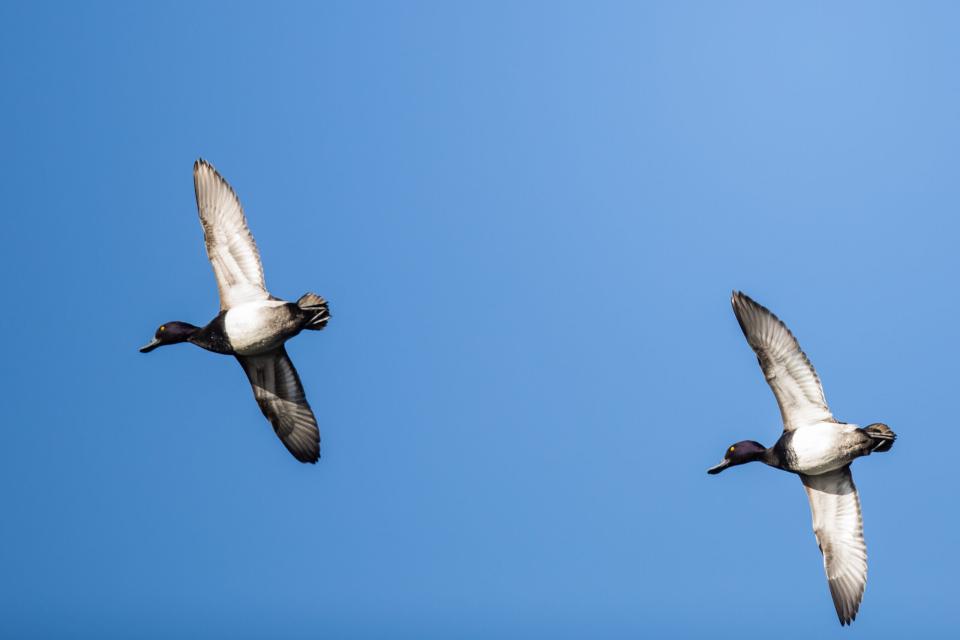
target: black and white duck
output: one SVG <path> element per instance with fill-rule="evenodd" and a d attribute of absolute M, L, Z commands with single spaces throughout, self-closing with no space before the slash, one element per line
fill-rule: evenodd
<path fill-rule="evenodd" d="M 755 461 L 798 474 L 806 490 L 812 512 L 813 528 L 822 554 L 828 583 L 841 625 L 850 624 L 856 617 L 866 584 L 867 556 L 859 498 L 849 467 L 855 458 L 890 450 L 897 436 L 885 424 L 875 423 L 864 428 L 838 421 L 828 408 L 820 381 L 812 365 L 785 324 L 767 309 L 740 292 L 733 292 L 733 309 L 748 343 L 756 354 L 761 368 L 777 400 L 785 429 L 778 441 L 770 449 L 755 441 L 742 441 L 730 446 L 719 464 L 709 469 L 707 473 L 716 474 L 729 467 Z"/>
<path fill-rule="evenodd" d="M 330 318 L 327 302 L 317 294 L 307 293 L 294 303 L 275 298 L 266 289 L 262 265 L 257 247 L 248 227 L 240 201 L 226 180 L 206 161 L 199 159 L 194 166 L 194 182 L 197 205 L 204 234 L 207 252 L 219 289 L 220 313 L 204 327 L 198 327 L 185 322 L 173 321 L 160 325 L 152 341 L 140 349 L 144 354 L 164 345 L 188 342 L 213 352 L 235 356 L 248 376 L 258 405 L 287 449 L 301 462 L 314 463 L 319 459 L 319 431 L 315 417 L 308 403 L 298 374 L 285 350 L 284 343 L 304 330 L 322 330 Z"/>

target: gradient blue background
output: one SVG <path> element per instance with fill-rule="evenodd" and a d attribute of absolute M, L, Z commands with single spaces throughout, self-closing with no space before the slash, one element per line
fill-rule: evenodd
<path fill-rule="evenodd" d="M 0 204 L 4 413 L 0 454 L 0 635 L 7 637 L 423 638 L 744 637 L 957 637 L 956 441 L 960 120 L 960 11 L 953 3 L 581 3 L 333 3 L 265 7 L 184 2 L 158 7 L 7 2 L 0 5 Z M 871 563 L 860 619 L 841 631 L 828 594 L 804 492 L 796 478 L 756 464 L 710 478 L 704 472 L 731 442 L 752 437 L 770 445 L 780 433 L 779 413 L 728 306 L 732 288 L 741 288 L 785 318 L 818 368 L 834 413 L 849 422 L 887 421 L 902 437 L 892 453 L 856 462 Z M 184 346 L 137 354 L 161 321 L 205 323 L 219 306 L 195 210 L 190 166 L 199 155 L 211 160 L 239 191 L 261 251 L 271 292 L 290 299 L 312 290 L 330 299 L 334 318 L 325 332 L 301 335 L 288 346 L 322 426 L 323 458 L 317 466 L 298 465 L 275 439 L 235 361 Z"/>

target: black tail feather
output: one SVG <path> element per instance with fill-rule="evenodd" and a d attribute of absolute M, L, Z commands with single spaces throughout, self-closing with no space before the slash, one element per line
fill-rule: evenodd
<path fill-rule="evenodd" d="M 882 423 L 873 423 L 862 430 L 872 439 L 875 444 L 871 452 L 885 452 L 891 449 L 897 436 L 888 426 Z"/>
<path fill-rule="evenodd" d="M 330 318 L 329 306 L 324 298 L 314 293 L 305 293 L 297 302 L 298 307 L 304 311 L 305 323 L 303 328 L 311 330 L 320 330 L 324 328 Z"/>

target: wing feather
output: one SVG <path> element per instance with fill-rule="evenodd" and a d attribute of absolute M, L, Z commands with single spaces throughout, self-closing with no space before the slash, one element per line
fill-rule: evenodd
<path fill-rule="evenodd" d="M 782 321 L 770 311 L 741 292 L 734 292 L 732 299 L 733 309 L 748 343 L 755 352 L 764 375 L 775 396 L 781 412 L 785 431 L 792 431 L 799 427 L 825 421 L 835 421 L 827 405 L 821 383 L 814 368 L 793 335 Z"/>
<path fill-rule="evenodd" d="M 276 433 L 288 450 L 301 462 L 315 463 L 319 457 L 319 431 L 315 417 L 307 401 L 299 376 L 283 346 L 272 351 L 254 356 L 237 356 L 247 375 L 253 389 L 254 395 L 264 415 L 271 423 Z"/>
<path fill-rule="evenodd" d="M 246 302 L 270 298 L 265 286 L 263 270 L 257 246 L 249 230 L 241 204 L 235 192 L 214 167 L 201 158 L 194 164 L 194 178 L 197 206 L 204 234 L 207 251 L 217 281 L 222 311 Z"/>
<path fill-rule="evenodd" d="M 856 617 L 866 584 L 867 572 L 867 553 L 863 532 L 862 515 L 858 494 L 848 465 L 841 469 L 825 474 L 813 476 L 800 475 L 807 492 L 812 514 L 813 527 L 823 558 L 826 576 L 833 600 L 841 625 L 850 624 Z"/>

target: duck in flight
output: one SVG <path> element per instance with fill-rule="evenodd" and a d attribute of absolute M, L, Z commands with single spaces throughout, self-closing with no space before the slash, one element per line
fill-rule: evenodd
<path fill-rule="evenodd" d="M 764 375 L 775 396 L 781 412 L 784 428 L 782 435 L 773 447 L 767 448 L 755 441 L 742 441 L 730 446 L 719 464 L 709 469 L 707 473 L 716 474 L 729 467 L 755 461 L 798 474 L 806 490 L 812 513 L 813 527 L 823 558 L 827 580 L 841 625 L 850 624 L 856 617 L 866 584 L 867 560 L 859 498 L 849 467 L 855 458 L 890 450 L 897 436 L 885 424 L 876 423 L 863 428 L 836 420 L 827 405 L 820 381 L 812 365 L 785 324 L 767 309 L 740 292 L 734 292 L 732 299 L 733 310 L 749 345 L 755 352 Z"/>
<path fill-rule="evenodd" d="M 273 297 L 265 287 L 264 275 L 258 249 L 248 227 L 241 204 L 232 188 L 209 163 L 200 158 L 194 165 L 195 194 L 207 251 L 219 289 L 220 313 L 203 328 L 179 320 L 159 325 L 152 341 L 140 349 L 144 354 L 164 345 L 188 342 L 213 352 L 235 356 L 245 371 L 259 407 L 285 446 L 296 459 L 305 463 L 315 463 L 319 457 L 319 431 L 315 417 L 308 403 L 298 374 L 285 350 L 284 343 L 304 330 L 322 330 L 330 318 L 327 302 L 316 294 L 306 293 L 295 304 Z"/>

